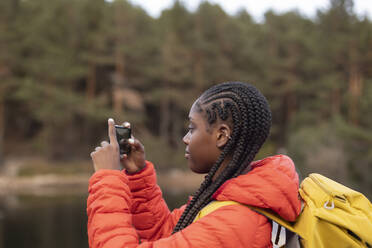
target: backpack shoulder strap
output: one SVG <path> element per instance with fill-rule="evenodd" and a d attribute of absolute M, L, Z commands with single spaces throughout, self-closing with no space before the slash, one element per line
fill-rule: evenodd
<path fill-rule="evenodd" d="M 272 227 L 271 240 L 274 248 L 279 248 L 283 247 L 290 248 L 300 248 L 301 244 L 299 240 L 301 236 L 295 231 L 294 224 L 290 222 L 283 220 L 279 215 L 268 209 L 264 209 L 248 205 L 245 205 L 254 211 L 264 216 L 272 221 Z"/>
<path fill-rule="evenodd" d="M 269 209 L 263 209 L 261 208 L 248 205 L 246 205 L 246 206 L 255 211 L 263 215 L 269 219 L 276 222 L 277 223 L 282 226 L 294 233 L 296 232 L 293 223 L 283 220 L 280 216 L 271 210 Z"/>
<path fill-rule="evenodd" d="M 194 222 L 205 216 L 221 207 L 229 205 L 233 205 L 240 204 L 240 203 L 233 201 L 212 201 L 201 210 L 199 212 L 195 218 L 193 222 Z"/>
<path fill-rule="evenodd" d="M 271 239 L 274 248 L 279 247 L 283 247 L 298 248 L 300 247 L 297 234 L 295 233 L 293 225 L 291 223 L 284 220 L 281 217 L 270 210 L 260 208 L 248 205 L 244 205 L 244 206 L 248 207 L 252 210 L 264 216 L 272 221 L 272 230 Z M 243 205 L 237 202 L 233 201 L 212 201 L 207 205 L 198 213 L 193 222 L 194 222 L 207 215 L 220 208 L 224 206 L 240 204 Z"/>

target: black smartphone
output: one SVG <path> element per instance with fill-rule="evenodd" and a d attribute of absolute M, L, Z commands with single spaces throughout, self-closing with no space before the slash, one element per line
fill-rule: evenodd
<path fill-rule="evenodd" d="M 119 144 L 120 152 L 121 156 L 123 154 L 129 154 L 131 150 L 131 148 L 130 144 L 127 143 L 129 142 L 124 142 L 131 138 L 131 129 L 128 125 L 128 127 L 119 125 L 115 125 L 116 134 L 117 140 Z"/>

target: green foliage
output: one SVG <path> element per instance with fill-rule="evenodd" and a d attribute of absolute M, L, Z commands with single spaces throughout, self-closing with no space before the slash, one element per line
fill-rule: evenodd
<path fill-rule="evenodd" d="M 150 160 L 155 164 L 157 169 L 163 171 L 169 170 L 171 168 L 179 168 L 184 170 L 188 170 L 187 165 L 184 155 L 185 155 L 185 148 L 181 146 L 177 146 L 176 148 L 169 148 L 169 142 L 162 137 L 154 136 L 149 134 L 139 136 L 138 138 L 142 139 L 146 150 L 146 158 Z"/>
<path fill-rule="evenodd" d="M 147 16 L 145 11 L 125 0 L 106 1 L 102 0 L 36 0 L 30 1 L 2 0 L 0 7 L 0 162 L 3 154 L 10 157 L 34 154 L 60 160 L 83 158 L 89 160 L 89 152 L 103 139 L 107 139 L 106 119 L 113 116 L 118 122 L 131 121 L 146 146 L 147 157 L 157 163 L 159 168 L 185 167 L 182 139 L 189 109 L 196 98 L 207 88 L 216 83 L 229 80 L 247 81 L 259 88 L 269 100 L 273 114 L 273 125 L 270 139 L 258 155 L 257 159 L 284 150 L 291 154 L 303 173 L 316 171 L 336 177 L 370 194 L 372 157 L 372 117 L 369 113 L 372 106 L 372 24 L 370 20 L 356 16 L 352 0 L 330 0 L 330 8 L 321 10 L 313 20 L 294 12 L 279 14 L 268 11 L 262 23 L 258 23 L 244 10 L 231 17 L 218 5 L 203 1 L 195 12 L 191 12 L 178 0 L 157 19 Z"/>
<path fill-rule="evenodd" d="M 372 131 L 368 130 L 348 124 L 340 117 L 336 117 L 330 122 L 312 126 L 302 127 L 290 135 L 288 146 L 289 155 L 293 158 L 303 175 L 304 176 L 315 171 L 330 177 L 355 189 L 363 191 L 367 196 L 372 197 L 370 173 L 371 165 L 371 157 Z"/>

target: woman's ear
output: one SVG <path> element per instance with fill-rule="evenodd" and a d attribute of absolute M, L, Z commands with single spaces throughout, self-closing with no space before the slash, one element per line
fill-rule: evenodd
<path fill-rule="evenodd" d="M 218 148 L 222 149 L 226 144 L 231 137 L 230 138 L 231 133 L 231 129 L 230 128 L 227 124 L 220 124 L 217 131 L 217 140 L 216 144 Z"/>

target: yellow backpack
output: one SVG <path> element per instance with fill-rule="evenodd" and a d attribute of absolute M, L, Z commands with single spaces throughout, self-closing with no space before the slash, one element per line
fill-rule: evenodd
<path fill-rule="evenodd" d="M 372 247 L 372 205 L 368 199 L 362 194 L 321 175 L 317 174 L 310 174 L 301 184 L 299 192 L 303 202 L 303 210 L 295 222 L 289 222 L 284 220 L 278 215 L 270 210 L 249 206 L 253 210 L 265 216 L 273 221 L 272 238 L 273 247 L 296 247 L 329 248 Z M 194 221 L 219 208 L 226 205 L 240 204 L 232 201 L 213 201 L 199 212 Z"/>

